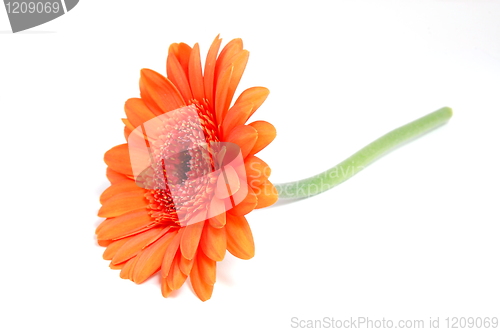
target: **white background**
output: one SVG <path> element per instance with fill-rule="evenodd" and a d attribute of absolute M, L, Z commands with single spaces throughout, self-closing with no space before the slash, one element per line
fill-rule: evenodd
<path fill-rule="evenodd" d="M 446 316 L 500 317 L 499 219 L 500 67 L 500 1 L 106 1 L 83 0 L 65 16 L 22 33 L 11 34 L 6 12 L 0 8 L 0 32 L 1 208 L 0 331 L 285 331 L 291 329 L 291 318 L 307 319 L 367 317 L 374 319 L 424 319 L 440 317 L 443 328 Z M 156 279 L 139 286 L 120 278 L 101 257 L 103 249 L 95 243 L 94 230 L 98 224 L 99 194 L 108 186 L 102 154 L 112 146 L 123 143 L 123 104 L 127 98 L 139 96 L 139 69 L 146 67 L 164 73 L 168 45 L 173 42 L 200 43 L 203 54 L 219 32 L 226 42 L 240 36 L 252 54 L 239 90 L 256 85 L 267 86 L 272 94 L 253 118 L 271 121 L 278 130 L 278 138 L 260 155 L 273 169 L 272 181 L 276 183 L 305 178 L 327 169 L 386 132 L 446 105 L 454 109 L 454 117 L 443 127 L 387 155 L 339 187 L 312 198 L 253 212 L 248 218 L 254 233 L 257 255 L 248 262 L 229 256 L 218 267 L 217 281 L 212 299 L 202 304 L 186 284 L 173 298 L 163 299 Z"/>

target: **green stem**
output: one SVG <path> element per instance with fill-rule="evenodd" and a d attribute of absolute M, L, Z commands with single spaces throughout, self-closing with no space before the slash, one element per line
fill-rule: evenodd
<path fill-rule="evenodd" d="M 374 141 L 334 167 L 312 177 L 297 181 L 286 183 L 276 185 L 280 198 L 298 198 L 312 196 L 328 190 L 350 178 L 372 162 L 390 150 L 419 136 L 443 124 L 451 118 L 452 114 L 452 109 L 448 107 L 444 107 L 440 109 L 390 132 Z"/>

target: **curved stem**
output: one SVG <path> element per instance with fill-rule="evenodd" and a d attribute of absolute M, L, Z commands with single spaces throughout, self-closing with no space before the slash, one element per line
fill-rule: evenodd
<path fill-rule="evenodd" d="M 451 118 L 452 114 L 452 109 L 448 107 L 444 107 L 440 109 L 390 132 L 374 141 L 334 167 L 312 177 L 297 181 L 280 184 L 276 185 L 280 198 L 297 198 L 306 197 L 318 194 L 330 189 L 350 178 L 372 162 L 390 150 L 419 136 L 443 124 Z"/>

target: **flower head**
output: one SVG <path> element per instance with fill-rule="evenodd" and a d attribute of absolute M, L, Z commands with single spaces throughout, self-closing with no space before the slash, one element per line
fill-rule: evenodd
<path fill-rule="evenodd" d="M 262 87 L 253 87 L 246 90 L 232 103 L 233 98 L 250 54 L 243 47 L 241 39 L 233 39 L 219 52 L 221 40 L 218 36 L 211 45 L 202 70 L 198 43 L 191 47 L 183 43 L 170 45 L 167 61 L 167 77 L 148 69 L 141 70 L 140 87 L 141 98 L 131 98 L 125 104 L 125 136 L 127 143 L 113 147 L 104 156 L 111 185 L 101 196 L 102 207 L 97 215 L 106 219 L 96 229 L 98 243 L 106 248 L 103 257 L 110 261 L 111 269 L 121 269 L 120 276 L 140 284 L 156 273 L 160 275 L 162 295 L 166 297 L 174 290 L 179 289 L 189 276 L 196 295 L 204 301 L 211 297 L 216 277 L 216 262 L 223 260 L 226 250 L 243 260 L 254 257 L 254 244 L 252 234 L 245 216 L 253 210 L 271 205 L 278 199 L 277 191 L 268 179 L 270 172 L 269 166 L 255 155 L 272 141 L 276 135 L 275 127 L 264 121 L 246 122 L 267 98 L 269 91 Z"/>

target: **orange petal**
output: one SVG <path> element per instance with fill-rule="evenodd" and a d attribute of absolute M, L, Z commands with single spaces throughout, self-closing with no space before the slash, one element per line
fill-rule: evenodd
<path fill-rule="evenodd" d="M 167 277 L 167 282 L 170 289 L 175 290 L 179 289 L 184 283 L 187 278 L 187 275 L 182 272 L 179 266 L 179 263 L 182 255 L 178 252 L 172 264 L 170 269 L 169 274 Z"/>
<path fill-rule="evenodd" d="M 264 121 L 257 121 L 249 124 L 249 125 L 256 129 L 258 133 L 258 137 L 256 142 L 254 146 L 250 152 L 250 154 L 255 154 L 263 149 L 273 141 L 276 136 L 276 130 L 274 126 L 268 122 Z"/>
<path fill-rule="evenodd" d="M 105 153 L 104 158 L 105 163 L 112 169 L 117 172 L 129 176 L 133 176 L 133 174 L 130 162 L 130 157 L 128 148 L 128 144 L 122 144 L 112 148 Z"/>
<path fill-rule="evenodd" d="M 225 46 L 217 60 L 215 79 L 216 85 L 216 99 L 215 103 L 218 117 L 217 118 L 219 123 L 221 123 L 229 107 L 235 91 L 240 81 L 247 63 L 248 62 L 249 52 L 243 49 L 243 44 L 241 39 L 234 39 Z M 231 70 L 231 74 L 229 78 L 225 74 L 227 70 Z M 224 86 L 221 90 L 223 93 L 219 95 L 219 87 Z M 218 106 L 218 101 L 221 104 Z M 227 79 L 230 80 L 226 82 Z"/>
<path fill-rule="evenodd" d="M 203 229 L 204 221 L 200 221 L 202 222 L 197 222 L 186 226 L 180 242 L 180 250 L 183 256 L 187 259 L 193 259 L 196 253 L 199 243 Z"/>
<path fill-rule="evenodd" d="M 178 44 L 172 44 L 169 49 L 167 60 L 167 76 L 170 81 L 175 85 L 186 102 L 192 99 L 192 95 L 186 71 L 184 69 L 180 63 L 175 52 L 178 48 Z"/>
<path fill-rule="evenodd" d="M 106 247 L 110 245 L 113 241 L 114 240 L 100 240 L 98 239 L 97 241 L 98 245 L 102 247 Z M 100 226 L 105 222 L 102 222 L 99 226 Z M 97 233 L 97 230 L 96 231 Z"/>
<path fill-rule="evenodd" d="M 223 71 L 217 81 L 215 96 L 215 110 L 216 120 L 218 124 L 222 124 L 224 117 L 227 112 L 226 103 L 226 98 L 227 98 L 232 76 L 233 74 L 234 66 L 230 66 Z"/>
<path fill-rule="evenodd" d="M 125 128 L 129 130 L 128 131 L 132 132 L 135 128 L 130 122 L 128 119 L 122 118 L 122 122 L 125 124 Z M 127 137 L 128 139 L 128 136 Z"/>
<path fill-rule="evenodd" d="M 135 283 L 139 284 L 143 282 L 160 269 L 166 250 L 168 246 L 176 234 L 175 232 L 170 232 L 165 235 L 154 243 L 148 247 L 143 251 L 136 264 L 134 270 L 133 279 Z"/>
<path fill-rule="evenodd" d="M 209 222 L 212 227 L 220 228 L 224 226 L 226 222 L 226 218 L 225 207 L 224 201 L 217 198 L 218 197 L 213 197 L 210 203 L 209 209 L 209 213 L 210 217 Z"/>
<path fill-rule="evenodd" d="M 222 74 L 226 68 L 230 66 L 233 58 L 243 50 L 243 43 L 240 37 L 232 40 L 227 44 L 225 46 L 222 50 L 217 60 L 215 71 L 216 71 L 215 76 L 215 82 L 218 84 Z"/>
<path fill-rule="evenodd" d="M 186 275 L 189 275 L 192 268 L 193 264 L 195 260 L 194 259 L 190 260 L 187 259 L 181 255 L 180 254 L 180 259 L 179 266 L 180 270 Z"/>
<path fill-rule="evenodd" d="M 100 199 L 101 204 L 102 204 L 109 199 L 114 196 L 118 194 L 120 194 L 124 192 L 139 191 L 144 191 L 144 189 L 136 185 L 137 184 L 133 181 L 127 179 L 122 181 L 114 183 L 109 187 L 101 194 Z"/>
<path fill-rule="evenodd" d="M 124 244 L 130 240 L 129 238 L 125 238 L 115 241 L 111 242 L 107 247 L 103 254 L 103 258 L 106 260 L 112 260 L 114 256 L 115 256 L 117 252 Z M 116 264 L 116 262 L 113 263 Z"/>
<path fill-rule="evenodd" d="M 172 43 L 172 50 L 179 61 L 184 72 L 187 74 L 188 72 L 189 61 L 192 49 L 190 46 L 184 43 L 180 43 L 178 44 L 174 43 L 173 45 Z"/>
<path fill-rule="evenodd" d="M 228 213 L 226 226 L 227 242 L 227 247 L 229 252 L 235 256 L 242 259 L 249 259 L 254 256 L 255 250 L 253 238 L 252 233 L 248 224 L 244 216 L 234 216 Z"/>
<path fill-rule="evenodd" d="M 116 265 L 111 263 L 110 262 L 109 267 L 114 270 L 119 270 L 123 268 L 125 264 L 125 263 L 120 264 Z"/>
<path fill-rule="evenodd" d="M 156 72 L 148 69 L 141 69 L 141 75 L 140 82 L 141 97 L 147 106 L 156 116 L 179 108 L 185 106 L 185 103 L 182 96 L 172 82 Z"/>
<path fill-rule="evenodd" d="M 198 253 L 197 258 L 198 266 L 199 270 L 198 271 L 204 282 L 210 285 L 214 285 L 216 280 L 216 262 L 208 257 L 202 252 L 202 251 Z"/>
<path fill-rule="evenodd" d="M 200 271 L 199 265 L 196 257 L 196 261 L 193 266 L 191 271 L 190 278 L 191 283 L 194 291 L 200 300 L 205 301 L 211 298 L 214 286 L 209 284 L 204 281 Z"/>
<path fill-rule="evenodd" d="M 135 256 L 148 245 L 152 242 L 150 241 L 155 238 L 163 229 L 157 228 L 152 229 L 136 235 L 133 237 L 117 251 L 113 258 L 113 263 L 118 264 L 126 261 Z"/>
<path fill-rule="evenodd" d="M 136 257 L 133 257 L 129 260 L 125 262 L 124 266 L 122 268 L 120 273 L 120 277 L 123 279 L 128 279 L 132 280 L 132 277 L 134 269 L 138 259 L 138 256 L 134 256 Z"/>
<path fill-rule="evenodd" d="M 147 107 L 142 99 L 138 98 L 131 98 L 126 101 L 125 106 L 125 112 L 128 120 L 134 128 L 137 127 L 154 118 L 155 114 Z"/>
<path fill-rule="evenodd" d="M 222 132 L 228 132 L 234 127 L 239 125 L 243 125 L 250 117 L 262 104 L 266 99 L 269 94 L 269 89 L 262 87 L 252 87 L 242 92 L 238 98 L 235 103 L 228 111 L 224 119 L 222 128 Z"/>
<path fill-rule="evenodd" d="M 224 199 L 235 194 L 239 190 L 241 185 L 240 180 L 236 171 L 231 165 L 226 165 L 222 170 L 218 177 L 217 184 L 215 190 L 215 194 L 216 198 L 220 199 Z"/>
<path fill-rule="evenodd" d="M 105 201 L 98 213 L 98 216 L 107 218 L 116 217 L 131 211 L 145 208 L 149 205 L 149 201 L 144 197 L 146 190 L 142 189 L 143 190 L 137 190 L 125 192 L 115 195 L 109 199 Z"/>
<path fill-rule="evenodd" d="M 109 218 L 111 219 L 106 219 L 101 222 L 97 227 L 95 231 L 95 234 L 98 234 L 102 228 L 112 222 L 114 218 Z M 107 240 L 96 239 L 98 240 L 98 245 L 106 247 L 113 241 Z M 103 243 L 106 242 L 109 241 L 109 243 Z"/>
<path fill-rule="evenodd" d="M 109 225 L 114 223 L 116 218 L 110 218 L 103 220 L 97 227 L 94 234 L 99 234 L 103 227 L 107 227 Z M 99 239 L 98 237 L 98 244 L 101 246 L 107 247 L 113 240 L 107 240 Z M 109 242 L 110 243 L 105 243 L 105 242 Z"/>
<path fill-rule="evenodd" d="M 278 193 L 276 189 L 272 183 L 268 180 L 267 179 L 264 183 L 256 187 L 254 187 L 254 190 L 257 196 L 258 202 L 256 209 L 264 208 L 273 204 L 278 200 Z"/>
<path fill-rule="evenodd" d="M 167 278 L 161 278 L 161 286 L 162 296 L 166 298 L 170 295 L 172 291 L 169 287 L 167 282 Z"/>
<path fill-rule="evenodd" d="M 132 132 L 126 125 L 124 128 L 124 137 L 127 142 L 130 135 Z"/>
<path fill-rule="evenodd" d="M 202 71 L 199 46 L 198 44 L 195 44 L 190 55 L 188 71 L 189 71 L 189 82 L 193 96 L 198 102 L 202 102 L 205 97 L 204 90 Z"/>
<path fill-rule="evenodd" d="M 227 93 L 226 100 L 224 107 L 224 111 L 223 118 L 225 117 L 237 87 L 240 81 L 247 64 L 249 56 L 249 52 L 247 50 L 243 50 L 232 58 L 231 64 L 234 67 Z"/>
<path fill-rule="evenodd" d="M 217 55 L 221 44 L 221 40 L 218 35 L 214 40 L 209 50 L 205 63 L 204 78 L 204 82 L 205 96 L 209 104 L 212 108 L 214 105 L 215 79 L 215 71 Z"/>
<path fill-rule="evenodd" d="M 180 229 L 179 230 L 174 238 L 166 250 L 163 260 L 161 268 L 161 276 L 162 278 L 166 278 L 168 276 L 170 269 L 172 263 L 178 250 L 179 246 L 185 227 Z"/>
<path fill-rule="evenodd" d="M 244 159 L 248 155 L 253 148 L 258 138 L 257 130 L 251 126 L 245 125 L 241 125 L 233 128 L 231 132 L 224 139 L 224 141 L 229 142 L 235 143 L 239 146 L 241 150 L 242 156 Z"/>
<path fill-rule="evenodd" d="M 215 261 L 222 261 L 225 255 L 226 249 L 227 247 L 226 230 L 225 228 L 215 228 L 211 226 L 207 223 L 204 228 L 201 241 L 200 246 L 204 253 L 211 259 Z"/>
<path fill-rule="evenodd" d="M 271 168 L 263 161 L 259 158 L 255 156 L 251 155 L 245 159 L 245 170 L 247 178 L 248 184 L 252 187 L 257 187 L 263 183 L 267 180 L 271 173 Z"/>
<path fill-rule="evenodd" d="M 246 197 L 239 203 L 230 210 L 229 213 L 239 216 L 245 215 L 249 213 L 255 209 L 257 205 L 257 197 L 255 193 L 253 191 L 251 187 L 247 187 L 248 191 Z M 235 196 L 235 200 L 237 196 L 238 198 L 238 192 Z"/>
<path fill-rule="evenodd" d="M 104 225 L 98 230 L 97 235 L 98 240 L 105 240 L 118 239 L 143 231 L 153 223 L 147 209 L 142 209 L 129 212 L 115 218 L 107 219 L 103 222 Z"/>
<path fill-rule="evenodd" d="M 108 167 L 106 170 L 106 176 L 108 179 L 112 184 L 126 180 L 130 180 L 131 178 L 121 173 L 115 171 Z"/>

